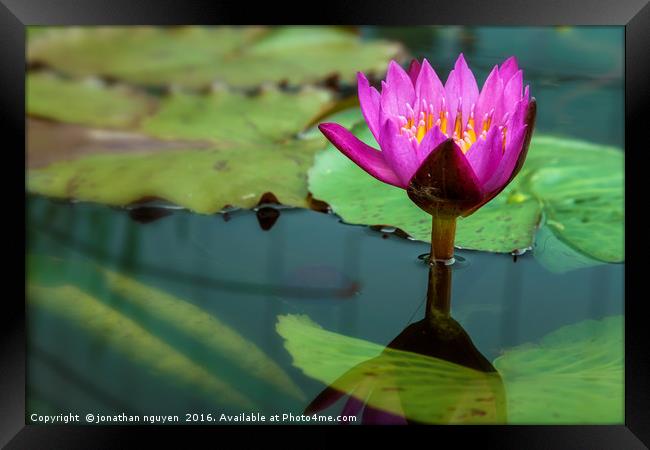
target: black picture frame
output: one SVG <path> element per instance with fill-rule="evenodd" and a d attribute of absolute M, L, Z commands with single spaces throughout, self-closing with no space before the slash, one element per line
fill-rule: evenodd
<path fill-rule="evenodd" d="M 488 2 L 479 0 L 432 1 L 418 0 L 331 1 L 282 6 L 274 2 L 247 4 L 233 1 L 185 0 L 0 0 L 0 104 L 5 136 L 3 190 L 10 209 L 5 211 L 5 223 L 9 228 L 4 240 L 14 245 L 15 255 L 5 253 L 5 266 L 24 272 L 25 223 L 15 217 L 25 217 L 25 194 L 20 184 L 24 177 L 25 157 L 18 150 L 25 145 L 25 27 L 29 25 L 188 24 L 344 24 L 415 25 L 616 25 L 625 27 L 625 152 L 647 152 L 648 106 L 650 95 L 650 6 L 647 0 L 575 0 L 567 1 L 501 0 Z M 383 438 L 388 433 L 397 434 L 403 443 L 407 433 L 420 432 L 433 443 L 440 443 L 440 438 L 451 438 L 456 446 L 473 442 L 487 448 L 536 448 L 635 449 L 650 446 L 650 362 L 643 304 L 645 295 L 635 295 L 643 277 L 642 242 L 635 239 L 642 226 L 643 209 L 634 206 L 644 204 L 642 165 L 626 159 L 626 170 L 625 363 L 625 424 L 613 426 L 469 426 L 371 429 L 373 433 Z M 188 427 L 25 426 L 25 316 L 24 289 L 6 290 L 0 316 L 0 444 L 12 448 L 123 448 L 134 438 L 144 436 L 150 446 L 157 440 L 172 443 L 179 430 L 186 431 Z M 218 445 L 226 433 L 237 432 L 237 439 L 258 436 L 239 427 L 194 427 L 190 430 Z M 315 441 L 301 433 L 314 431 L 312 427 L 291 427 L 293 441 L 324 447 L 326 440 Z M 328 439 L 341 439 L 340 433 L 350 434 L 347 427 L 327 427 Z M 20 286 L 17 275 L 5 275 L 5 283 Z M 264 427 L 264 431 L 286 431 L 286 427 Z"/>

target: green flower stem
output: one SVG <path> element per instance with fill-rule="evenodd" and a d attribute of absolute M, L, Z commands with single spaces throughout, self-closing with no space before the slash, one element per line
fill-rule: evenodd
<path fill-rule="evenodd" d="M 454 244 L 456 229 L 456 217 L 443 215 L 432 215 L 431 249 L 430 260 L 432 262 L 452 259 L 454 254 Z"/>

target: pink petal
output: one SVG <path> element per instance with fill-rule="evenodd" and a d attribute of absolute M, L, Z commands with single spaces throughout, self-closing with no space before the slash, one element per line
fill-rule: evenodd
<path fill-rule="evenodd" d="M 433 104 L 434 110 L 434 117 L 438 117 L 440 110 L 441 99 L 445 97 L 445 89 L 437 74 L 426 59 L 424 59 L 417 79 L 415 83 L 415 95 L 418 100 L 424 99 L 429 103 Z"/>
<path fill-rule="evenodd" d="M 513 132 L 509 130 L 506 136 L 506 147 L 505 152 L 498 166 L 494 171 L 492 175 L 484 185 L 484 191 L 490 193 L 496 190 L 500 190 L 510 179 L 513 171 L 519 159 L 520 154 L 524 147 L 523 145 L 527 130 L 527 126 L 525 125 Z"/>
<path fill-rule="evenodd" d="M 406 115 L 406 102 L 413 106 L 415 97 L 413 84 L 408 75 L 401 66 L 394 61 L 390 61 L 385 82 L 382 83 L 381 102 L 381 107 L 385 113 L 393 116 L 402 115 Z"/>
<path fill-rule="evenodd" d="M 475 114 L 475 123 L 476 133 L 479 134 L 482 129 L 482 125 L 485 114 L 488 114 L 494 108 L 494 115 L 501 116 L 503 108 L 502 98 L 503 88 L 504 88 L 503 83 L 499 75 L 499 71 L 497 66 L 495 66 L 490 73 L 487 78 L 479 95 L 474 112 Z"/>
<path fill-rule="evenodd" d="M 504 88 L 504 93 L 503 98 L 505 110 L 511 110 L 512 106 L 518 102 L 522 99 L 523 77 L 523 72 L 519 69 L 510 79 L 506 84 Z"/>
<path fill-rule="evenodd" d="M 476 103 L 479 93 L 477 84 L 474 76 L 461 53 L 458 58 L 453 69 L 450 74 L 445 85 L 447 106 L 449 110 L 449 129 L 453 130 L 459 101 L 462 100 L 461 108 L 463 121 L 462 120 L 463 128 L 467 122 L 472 106 Z"/>
<path fill-rule="evenodd" d="M 515 56 L 511 56 L 502 63 L 499 69 L 499 73 L 504 83 L 505 84 L 519 69 L 517 60 Z"/>
<path fill-rule="evenodd" d="M 498 166 L 503 156 L 502 136 L 497 125 L 493 125 L 489 130 L 485 139 L 479 138 L 472 146 L 465 155 L 471 165 L 474 172 L 480 184 L 483 185 L 491 178 Z"/>
<path fill-rule="evenodd" d="M 438 126 L 436 126 L 428 131 L 418 146 L 418 150 L 417 154 L 418 158 L 418 164 L 428 157 L 432 150 L 436 148 L 442 142 L 447 139 L 447 136 L 442 132 Z"/>
<path fill-rule="evenodd" d="M 320 130 L 333 145 L 360 167 L 374 177 L 383 182 L 403 188 L 403 184 L 398 177 L 386 162 L 382 153 L 362 142 L 348 130 L 340 125 L 335 123 L 324 123 L 319 125 Z"/>
<path fill-rule="evenodd" d="M 420 62 L 416 59 L 413 59 L 410 64 L 409 66 L 408 73 L 411 80 L 414 86 L 415 86 L 417 78 L 420 72 L 421 66 Z"/>
<path fill-rule="evenodd" d="M 379 134 L 379 126 L 380 93 L 373 87 L 371 87 L 366 77 L 362 72 L 358 72 L 357 76 L 358 82 L 358 95 L 362 113 L 367 124 L 374 137 L 378 140 Z"/>
<path fill-rule="evenodd" d="M 411 142 L 405 135 L 400 133 L 399 128 L 393 120 L 387 119 L 381 129 L 379 143 L 386 162 L 397 176 L 400 182 L 397 186 L 405 188 L 409 182 L 418 165 L 417 154 L 415 149 Z"/>

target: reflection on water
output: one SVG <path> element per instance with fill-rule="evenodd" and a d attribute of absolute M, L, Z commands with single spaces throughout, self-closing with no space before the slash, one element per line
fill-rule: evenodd
<path fill-rule="evenodd" d="M 332 383 L 312 401 L 306 409 L 308 414 L 325 409 L 345 394 L 350 395 L 340 415 L 357 415 L 362 411 L 362 424 L 453 423 L 506 423 L 505 396 L 500 376 L 490 362 L 477 350 L 470 337 L 455 319 L 450 317 L 452 266 L 434 262 L 429 269 L 425 318 L 409 325 L 387 345 L 380 355 L 355 366 Z M 291 340 L 295 336 L 285 328 L 285 338 Z M 350 341 L 349 346 L 353 349 L 357 344 Z M 300 355 L 296 359 L 300 366 Z"/>
<path fill-rule="evenodd" d="M 28 203 L 28 319 L 28 409 L 55 413 L 59 411 L 146 414 L 178 414 L 183 411 L 238 413 L 243 411 L 299 414 L 331 384 L 351 399 L 363 398 L 369 421 L 405 417 L 410 422 L 552 422 L 551 411 L 564 421 L 617 422 L 616 393 L 622 393 L 622 265 L 600 265 L 557 274 L 547 270 L 528 252 L 514 262 L 511 256 L 458 251 L 465 264 L 427 275 L 428 267 L 419 257 L 429 246 L 362 227 L 340 225 L 335 216 L 302 210 L 282 209 L 271 227 L 264 232 L 254 211 L 232 211 L 228 215 L 203 216 L 176 209 L 141 220 L 140 213 L 88 204 L 68 204 L 30 196 Z M 542 396 L 551 406 L 530 410 L 541 401 L 532 387 L 542 383 L 562 396 Z M 329 406 L 319 413 L 339 415 L 344 405 L 315 403 L 310 409 Z M 446 305 L 453 285 L 450 316 L 431 313 Z M 572 398 L 602 407 L 597 409 L 573 408 Z M 547 337 L 566 326 L 577 331 L 562 332 L 562 339 Z M 538 341 L 532 352 L 511 348 Z M 593 325 L 576 327 L 587 319 L 596 319 Z M 352 399 L 347 410 L 360 406 Z"/>

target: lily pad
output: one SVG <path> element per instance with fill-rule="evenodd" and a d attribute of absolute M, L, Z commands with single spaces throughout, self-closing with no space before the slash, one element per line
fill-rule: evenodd
<path fill-rule="evenodd" d="M 306 89 L 294 94 L 269 89 L 253 97 L 225 91 L 204 95 L 176 94 L 163 101 L 158 112 L 142 123 L 142 135 L 107 132 L 85 133 L 84 147 L 92 149 L 92 154 L 69 159 L 62 155 L 60 160 L 28 171 L 27 189 L 33 192 L 55 197 L 98 202 L 114 205 L 124 205 L 147 198 L 160 198 L 201 213 L 214 213 L 229 205 L 243 207 L 254 207 L 265 192 L 272 192 L 284 205 L 307 206 L 306 172 L 312 164 L 314 153 L 326 145 L 322 136 L 300 138 L 295 137 L 330 101 L 330 94 L 318 89 Z M 41 142 L 41 153 L 48 153 L 48 142 Z M 38 135 L 29 135 L 28 142 L 36 142 Z M 161 138 L 158 146 L 148 136 Z M 68 145 L 72 153 L 90 153 L 73 151 L 75 145 Z M 28 147 L 28 161 L 33 150 Z M 56 147 L 57 143 L 53 140 L 49 145 Z M 30 127 L 27 132 L 39 131 Z"/>
<path fill-rule="evenodd" d="M 300 131 L 331 102 L 332 98 L 328 92 L 320 89 L 306 88 L 297 93 L 286 93 L 273 88 L 269 88 L 254 96 L 250 96 L 225 90 L 218 90 L 206 95 L 176 93 L 162 101 L 160 108 L 156 113 L 144 120 L 141 128 L 144 133 L 164 139 L 192 139 L 213 141 L 223 147 L 242 142 L 256 142 L 266 145 L 287 140 Z"/>
<path fill-rule="evenodd" d="M 519 424 L 620 424 L 624 422 L 623 316 L 613 316 L 598 321 L 590 320 L 563 327 L 547 335 L 537 344 L 526 344 L 507 351 L 493 362 L 501 374 L 507 391 L 509 422 Z"/>
<path fill-rule="evenodd" d="M 28 60 L 48 65 L 65 73 L 78 76 L 100 75 L 146 85 L 176 85 L 197 88 L 220 82 L 239 87 L 253 87 L 265 82 L 287 81 L 292 84 L 313 83 L 334 75 L 353 82 L 356 71 L 383 72 L 387 62 L 401 54 L 402 49 L 399 44 L 386 41 L 363 41 L 355 34 L 343 29 L 334 27 L 220 27 L 77 27 L 65 29 L 52 29 L 29 34 Z"/>
<path fill-rule="evenodd" d="M 496 252 L 507 252 L 531 247 L 542 215 L 557 238 L 578 251 L 600 261 L 618 262 L 623 260 L 623 153 L 614 148 L 567 139 L 562 139 L 536 134 L 533 138 L 526 163 L 518 176 L 501 194 L 468 218 L 458 219 L 456 245 L 462 248 Z M 380 182 L 370 176 L 330 145 L 326 150 L 318 154 L 309 173 L 309 189 L 315 198 L 327 202 L 344 221 L 357 224 L 396 226 L 416 239 L 430 241 L 430 216 L 411 203 L 404 191 Z M 365 123 L 359 123 L 352 128 L 353 133 L 368 144 L 377 146 Z"/>
<path fill-rule="evenodd" d="M 324 383 L 332 389 L 349 395 L 371 407 L 402 417 L 406 414 L 408 419 L 422 423 L 455 423 L 492 424 L 505 422 L 505 409 L 498 404 L 505 401 L 497 393 L 502 391 L 501 382 L 497 374 L 481 372 L 440 359 L 415 353 L 388 348 L 365 340 L 349 337 L 325 330 L 306 316 L 302 315 L 278 316 L 277 331 L 285 340 L 285 346 L 293 358 L 293 364 L 307 375 Z"/>
<path fill-rule="evenodd" d="M 109 87 L 95 80 L 76 81 L 62 78 L 46 73 L 36 73 L 27 75 L 26 88 L 26 103 L 28 115 L 66 122 L 101 127 L 133 127 L 139 118 L 150 112 L 155 103 L 152 99 L 145 95 L 123 86 Z"/>

